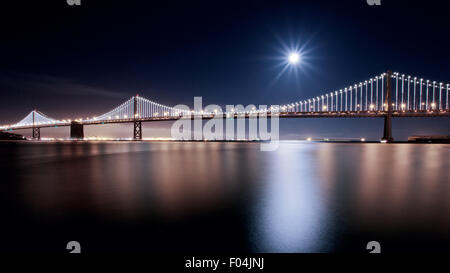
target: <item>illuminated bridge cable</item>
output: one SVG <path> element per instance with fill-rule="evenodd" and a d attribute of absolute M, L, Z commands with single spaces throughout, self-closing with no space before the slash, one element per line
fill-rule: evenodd
<path fill-rule="evenodd" d="M 330 113 L 349 112 L 359 112 L 364 111 L 371 113 L 386 112 L 388 108 L 385 101 L 386 93 L 386 72 L 341 89 L 330 92 L 325 92 L 318 96 L 307 98 L 291 103 L 259 110 L 255 109 L 236 112 L 219 112 L 224 115 L 231 116 L 237 114 L 242 115 L 277 112 L 295 114 L 295 112 L 304 113 L 326 112 Z M 392 91 L 390 100 L 394 111 L 405 112 L 414 112 L 419 111 L 432 112 L 449 110 L 449 91 L 450 85 L 435 81 L 426 80 L 408 75 L 392 72 L 390 83 Z M 140 96 L 134 96 L 111 110 L 95 117 L 75 120 L 80 123 L 101 123 L 130 122 L 134 120 L 172 119 L 192 115 L 213 115 L 217 112 L 180 109 L 161 104 Z M 59 120 L 51 118 L 39 111 L 33 110 L 24 118 L 15 124 L 0 126 L 2 130 L 23 128 L 60 126 L 69 126 L 72 120 Z"/>

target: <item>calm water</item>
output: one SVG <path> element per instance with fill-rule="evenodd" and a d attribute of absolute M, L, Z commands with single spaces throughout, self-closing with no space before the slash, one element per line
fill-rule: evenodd
<path fill-rule="evenodd" d="M 376 240 L 380 242 L 383 251 L 449 251 L 450 247 L 450 145 L 440 144 L 354 144 L 283 142 L 276 152 L 261 152 L 257 143 L 130 143 L 0 143 L 1 159 L 1 251 L 42 251 L 65 252 L 66 242 L 73 240 L 79 241 L 84 252 L 112 251 L 200 252 L 364 252 L 367 241 Z"/>

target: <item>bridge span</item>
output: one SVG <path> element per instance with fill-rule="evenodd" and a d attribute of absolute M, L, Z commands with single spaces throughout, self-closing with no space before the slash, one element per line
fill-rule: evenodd
<path fill-rule="evenodd" d="M 71 126 L 71 138 L 80 139 L 84 137 L 83 125 L 92 125 L 130 123 L 134 123 L 133 140 L 142 140 L 142 122 L 173 121 L 184 119 L 206 119 L 221 118 L 225 119 L 244 118 L 256 118 L 263 116 L 270 118 L 276 115 L 279 118 L 384 118 L 384 128 L 382 140 L 389 142 L 393 141 L 392 132 L 392 118 L 435 117 L 450 117 L 449 100 L 449 91 L 450 85 L 397 73 L 387 72 L 348 87 L 330 92 L 316 97 L 282 105 L 272 106 L 266 109 L 233 109 L 224 112 L 220 111 L 192 110 L 177 106 L 173 107 L 163 105 L 140 96 L 134 96 L 109 112 L 91 118 L 70 120 L 59 120 L 51 118 L 39 111 L 33 110 L 22 120 L 14 124 L 0 126 L 0 130 L 9 131 L 24 129 L 32 129 L 32 139 L 40 139 L 40 128 Z"/>

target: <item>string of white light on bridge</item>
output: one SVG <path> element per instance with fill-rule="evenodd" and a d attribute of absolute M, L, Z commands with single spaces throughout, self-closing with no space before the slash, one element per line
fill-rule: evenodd
<path fill-rule="evenodd" d="M 291 112 L 315 112 L 370 111 L 384 111 L 388 109 L 385 103 L 385 83 L 386 72 L 363 82 L 316 97 L 281 106 L 282 111 Z M 392 75 L 392 102 L 393 110 L 398 111 L 416 111 L 439 110 L 444 111 L 449 110 L 449 93 L 450 85 L 422 79 L 394 72 Z"/>
<path fill-rule="evenodd" d="M 51 125 L 61 122 L 61 121 L 51 118 L 44 114 L 36 110 L 33 110 L 24 118 L 15 124 L 13 125 L 6 125 L 9 126 L 14 126 L 18 127 L 31 126 L 34 124 Z M 4 127 L 6 126 L 1 126 Z"/>
<path fill-rule="evenodd" d="M 131 98 L 122 104 L 110 111 L 106 113 L 99 116 L 88 119 L 86 121 L 96 122 L 97 121 L 125 120 L 128 120 L 136 118 L 167 117 L 179 116 L 181 114 L 188 114 L 191 112 L 184 110 L 178 109 L 160 104 L 149 100 L 140 96 L 136 96 Z M 136 103 L 136 115 L 134 111 L 135 101 Z"/>
<path fill-rule="evenodd" d="M 220 114 L 229 116 L 237 114 L 248 114 L 277 112 L 281 113 L 334 112 L 362 112 L 387 111 L 385 100 L 386 72 L 369 79 L 344 88 L 311 98 L 279 106 L 275 106 L 264 109 L 253 108 L 249 110 L 239 111 L 234 109 L 230 112 L 209 112 L 205 110 L 196 111 L 176 108 L 163 105 L 140 96 L 133 97 L 123 103 L 112 110 L 97 117 L 75 120 L 79 122 L 107 122 L 124 121 L 136 119 L 143 119 L 174 118 L 187 115 L 215 115 Z M 391 76 L 392 95 L 391 93 L 392 109 L 395 111 L 449 111 L 449 91 L 450 85 L 394 72 Z M 58 120 L 50 118 L 35 109 L 19 122 L 11 125 L 0 126 L 1 130 L 27 128 L 33 126 L 69 125 L 73 120 Z M 134 107 L 136 102 L 136 113 Z"/>

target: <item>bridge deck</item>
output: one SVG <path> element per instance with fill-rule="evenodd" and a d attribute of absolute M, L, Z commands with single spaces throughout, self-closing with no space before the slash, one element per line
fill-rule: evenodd
<path fill-rule="evenodd" d="M 344 111 L 340 112 L 282 112 L 278 113 L 278 118 L 381 118 L 386 116 L 387 112 L 385 111 Z M 167 121 L 174 121 L 182 119 L 196 119 L 201 117 L 202 119 L 223 118 L 225 119 L 230 118 L 247 118 L 257 117 L 257 114 L 234 114 L 234 116 L 216 114 L 218 115 L 208 115 L 182 116 L 152 117 L 138 118 L 136 121 L 146 122 Z M 440 111 L 392 111 L 392 117 L 450 117 L 450 111 Z M 94 125 L 107 124 L 130 123 L 135 121 L 132 117 L 128 119 L 116 119 L 97 121 L 83 121 L 79 123 L 82 125 Z M 70 126 L 69 121 L 64 123 L 44 124 L 35 125 L 34 128 L 41 128 L 58 127 Z M 15 130 L 33 128 L 33 126 L 23 126 L 21 127 L 8 128 Z M 270 118 L 272 114 L 269 112 L 266 117 Z"/>

